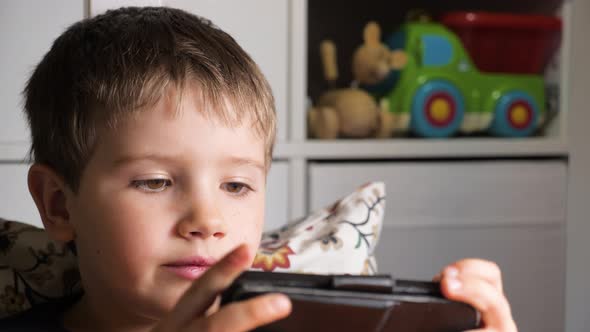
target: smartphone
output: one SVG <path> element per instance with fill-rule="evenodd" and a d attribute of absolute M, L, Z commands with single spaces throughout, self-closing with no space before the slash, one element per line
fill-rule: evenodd
<path fill-rule="evenodd" d="M 222 305 L 231 302 L 245 300 L 259 295 L 278 292 L 287 295 L 292 303 L 292 313 L 287 317 L 256 330 L 260 332 L 332 331 L 345 332 L 375 331 L 394 332 L 456 332 L 479 328 L 480 324 L 480 314 L 468 304 L 445 299 L 440 290 L 440 284 L 436 282 L 405 280 L 396 279 L 390 276 L 317 275 L 247 271 L 237 278 L 234 282 L 222 295 Z"/>

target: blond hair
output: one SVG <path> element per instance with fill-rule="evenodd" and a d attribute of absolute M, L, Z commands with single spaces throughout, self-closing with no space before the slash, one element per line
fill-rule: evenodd
<path fill-rule="evenodd" d="M 46 164 L 62 176 L 71 188 L 76 192 L 83 171 L 97 143 L 99 128 L 115 129 L 120 121 L 157 103 L 171 87 L 180 92 L 191 83 L 196 83 L 203 102 L 207 104 L 202 110 L 232 126 L 240 124 L 246 119 L 252 119 L 257 134 L 264 140 L 266 164 L 269 169 L 276 132 L 276 120 L 274 100 L 269 84 L 257 65 L 232 37 L 215 26 L 209 21 L 178 9 L 162 7 L 129 7 L 110 11 L 72 25 L 58 38 L 34 71 L 24 90 L 25 110 L 31 131 L 32 141 L 30 156 L 36 162 Z"/>

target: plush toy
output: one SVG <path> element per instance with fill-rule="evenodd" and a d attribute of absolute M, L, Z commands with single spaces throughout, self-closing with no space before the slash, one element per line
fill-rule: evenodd
<path fill-rule="evenodd" d="M 321 95 L 315 106 L 308 111 L 308 128 L 312 137 L 324 139 L 334 139 L 339 137 L 358 138 L 377 137 L 381 138 L 390 137 L 394 126 L 392 113 L 387 108 L 381 109 L 375 98 L 363 90 L 355 88 L 331 89 Z M 325 79 L 333 84 L 338 76 L 336 60 L 336 47 L 332 41 L 323 41 L 320 47 Z"/>
<path fill-rule="evenodd" d="M 383 95 L 384 90 L 389 90 L 390 79 L 392 72 L 402 70 L 406 65 L 408 61 L 407 53 L 403 50 L 399 49 L 392 50 L 381 41 L 381 33 L 379 25 L 375 22 L 371 21 L 364 27 L 364 43 L 355 50 L 353 57 L 352 64 L 354 80 L 362 89 L 374 92 L 377 95 Z M 410 118 L 408 114 L 401 112 L 393 112 L 387 116 L 391 119 L 391 134 L 403 133 L 409 124 Z M 379 99 L 380 109 L 385 110 L 390 110 L 389 102 L 387 98 L 383 98 L 375 97 Z"/>
<path fill-rule="evenodd" d="M 376 22 L 370 22 L 365 26 L 364 33 L 364 43 L 357 48 L 353 56 L 353 74 L 356 81 L 361 84 L 366 85 L 372 85 L 380 83 L 389 75 L 392 70 L 400 70 L 407 64 L 407 56 L 405 51 L 401 50 L 390 50 L 381 40 L 381 34 L 379 26 Z"/>

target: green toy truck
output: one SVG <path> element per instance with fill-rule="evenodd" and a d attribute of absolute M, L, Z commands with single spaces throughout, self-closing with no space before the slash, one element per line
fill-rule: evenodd
<path fill-rule="evenodd" d="M 387 108 L 396 115 L 396 130 L 403 131 L 411 130 L 417 136 L 436 138 L 448 137 L 460 133 L 488 132 L 495 136 L 514 137 L 523 137 L 532 135 L 545 118 L 545 88 L 543 76 L 538 74 L 493 73 L 479 71 L 458 36 L 444 25 L 432 22 L 410 22 L 405 24 L 384 43 L 390 50 L 405 50 L 407 60 L 403 68 L 391 71 L 384 80 L 376 84 L 366 84 L 360 85 L 381 100 L 382 106 Z"/>

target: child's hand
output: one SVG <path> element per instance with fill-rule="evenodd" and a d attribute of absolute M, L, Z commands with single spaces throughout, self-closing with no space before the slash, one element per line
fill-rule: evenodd
<path fill-rule="evenodd" d="M 512 317 L 510 306 L 503 292 L 502 285 L 501 272 L 499 268 L 495 263 L 479 259 L 465 259 L 454 263 L 444 268 L 433 280 L 441 281 L 441 288 L 444 295 L 450 299 L 470 304 L 482 314 L 482 324 L 481 329 L 469 331 L 473 332 L 516 332 L 517 328 Z"/>
<path fill-rule="evenodd" d="M 233 281 L 243 270 L 247 269 L 250 262 L 246 246 L 242 245 L 227 255 L 199 278 L 187 291 L 180 300 L 172 312 L 160 322 L 153 332 L 188 331 L 247 331 L 285 317 L 290 313 L 291 305 L 287 297 L 279 294 L 270 294 L 239 302 L 229 304 L 212 313 L 208 312 L 209 308 L 213 306 L 221 292 L 231 285 Z"/>

